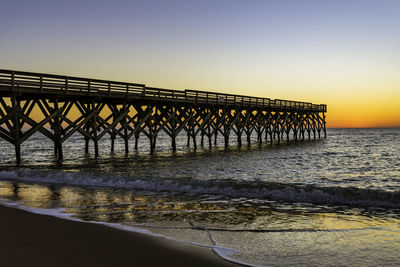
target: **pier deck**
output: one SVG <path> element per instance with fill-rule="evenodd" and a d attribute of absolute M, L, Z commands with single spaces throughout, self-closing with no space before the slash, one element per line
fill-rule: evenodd
<path fill-rule="evenodd" d="M 194 150 L 197 148 L 196 137 L 201 135 L 201 145 L 204 146 L 204 138 L 208 137 L 208 146 L 212 148 L 212 136 L 215 146 L 218 133 L 222 134 L 227 148 L 231 132 L 235 133 L 239 146 L 242 146 L 242 135 L 246 135 L 248 144 L 250 144 L 250 136 L 255 130 L 260 144 L 265 137 L 271 144 L 275 140 L 279 143 L 283 138 L 304 139 L 307 132 L 308 137 L 320 138 L 321 130 L 326 138 L 326 127 L 325 114 L 327 110 L 326 105 L 295 101 L 191 90 L 176 90 L 148 87 L 143 84 L 130 83 L 57 75 L 17 71 L 0 69 L 0 138 L 14 144 L 17 164 L 21 160 L 20 145 L 33 134 L 39 131 L 54 142 L 54 151 L 60 161 L 63 157 L 62 145 L 72 134 L 79 132 L 85 140 L 85 152 L 88 153 L 89 141 L 94 141 L 95 157 L 98 157 L 98 141 L 107 134 L 111 139 L 111 150 L 114 151 L 114 140 L 118 136 L 125 140 L 125 152 L 129 153 L 129 141 L 135 138 L 135 148 L 137 148 L 139 136 L 143 133 L 149 140 L 151 153 L 155 149 L 157 134 L 162 130 L 171 137 L 172 150 L 176 150 L 176 137 L 182 130 L 186 132 L 189 146 L 192 138 Z M 32 114 L 40 112 L 43 119 L 37 121 Z"/>

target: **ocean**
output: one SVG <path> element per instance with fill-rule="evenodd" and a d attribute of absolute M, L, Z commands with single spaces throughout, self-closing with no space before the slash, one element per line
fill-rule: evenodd
<path fill-rule="evenodd" d="M 108 224 L 112 226 L 212 248 L 219 256 L 232 261 L 255 266 L 292 265 L 400 265 L 400 128 L 386 129 L 327 129 L 327 138 L 285 142 L 271 145 L 267 142 L 259 145 L 253 135 L 251 146 L 237 147 L 236 138 L 232 138 L 229 149 L 224 149 L 222 138 L 218 146 L 212 149 L 200 148 L 196 151 L 186 146 L 186 135 L 178 136 L 176 153 L 172 152 L 169 137 L 161 134 L 158 139 L 155 153 L 150 155 L 148 138 L 142 136 L 139 140 L 139 147 L 136 152 L 131 144 L 131 153 L 125 156 L 123 140 L 116 139 L 115 153 L 110 153 L 110 140 L 105 138 L 99 143 L 100 157 L 95 160 L 92 146 L 88 154 L 84 154 L 84 138 L 77 134 L 64 143 L 64 160 L 59 164 L 53 154 L 53 143 L 38 133 L 22 144 L 22 164 L 15 167 L 14 147 L 5 141 L 0 139 L 0 197 L 3 204 L 71 219 Z"/>

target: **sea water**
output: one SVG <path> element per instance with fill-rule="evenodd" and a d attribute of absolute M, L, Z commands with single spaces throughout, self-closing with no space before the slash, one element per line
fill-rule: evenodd
<path fill-rule="evenodd" d="M 22 163 L 16 168 L 13 146 L 0 139 L 0 198 L 33 209 L 62 209 L 76 219 L 118 225 L 128 229 L 141 229 L 147 233 L 164 236 L 181 241 L 215 248 L 216 253 L 231 260 L 252 265 L 400 265 L 400 128 L 387 129 L 328 129 L 327 138 L 285 142 L 280 144 L 256 143 L 256 136 L 252 136 L 252 145 L 238 148 L 233 137 L 228 149 L 224 149 L 222 138 L 215 149 L 200 148 L 196 151 L 186 146 L 186 135 L 179 136 L 177 140 L 177 152 L 172 152 L 169 137 L 161 134 L 158 139 L 155 153 L 149 154 L 149 140 L 144 136 L 140 137 L 137 152 L 130 143 L 130 153 L 125 156 L 123 140 L 116 139 L 115 153 L 110 153 L 110 140 L 105 138 L 100 141 L 100 157 L 95 160 L 92 146 L 89 154 L 84 154 L 84 138 L 77 133 L 64 143 L 64 160 L 59 164 L 53 154 L 53 143 L 38 133 L 22 144 Z"/>

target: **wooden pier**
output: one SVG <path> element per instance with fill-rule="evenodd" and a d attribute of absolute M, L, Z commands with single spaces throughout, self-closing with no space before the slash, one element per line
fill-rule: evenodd
<path fill-rule="evenodd" d="M 89 142 L 93 142 L 95 157 L 99 157 L 98 141 L 108 135 L 111 140 L 111 150 L 114 151 L 114 140 L 119 136 L 125 141 L 125 153 L 129 153 L 129 141 L 134 139 L 135 150 L 137 148 L 140 135 L 145 135 L 149 140 L 150 151 L 154 152 L 158 133 L 162 130 L 171 137 L 171 150 L 176 151 L 176 137 L 182 130 L 186 133 L 188 147 L 192 139 L 193 149 L 197 148 L 197 135 L 201 138 L 201 147 L 206 142 L 210 148 L 217 143 L 217 135 L 222 134 L 226 148 L 233 132 L 240 148 L 244 136 L 249 144 L 251 133 L 256 132 L 259 144 L 264 140 L 280 143 L 282 139 L 300 139 L 321 137 L 321 130 L 326 139 L 326 125 L 325 114 L 327 110 L 327 105 L 276 99 L 191 90 L 174 90 L 150 87 L 140 84 L 27 72 L 0 69 L 0 137 L 14 145 L 17 164 L 21 159 L 21 144 L 36 132 L 40 132 L 54 142 L 54 153 L 60 161 L 63 157 L 63 144 L 72 134 L 79 132 L 85 140 L 85 153 L 89 152 Z M 41 118 L 36 120 L 38 111 Z"/>

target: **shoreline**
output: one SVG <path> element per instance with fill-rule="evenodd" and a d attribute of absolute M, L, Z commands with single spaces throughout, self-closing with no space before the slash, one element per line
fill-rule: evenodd
<path fill-rule="evenodd" d="M 37 214 L 17 208 L 0 205 L 0 261 L 2 266 L 131 266 L 242 266 L 227 261 L 219 257 L 210 248 L 204 248 L 134 232 L 121 230 L 100 224 L 94 224 L 58 218 L 50 215 Z"/>

